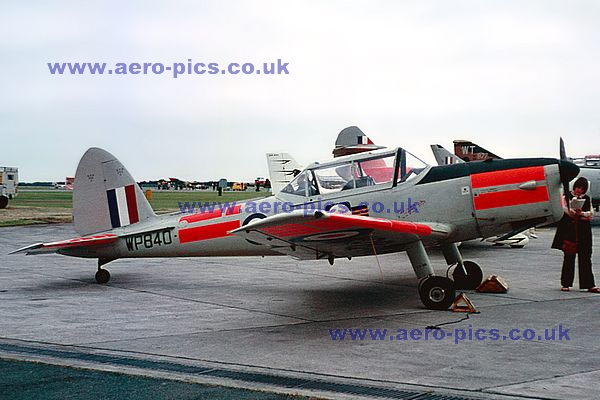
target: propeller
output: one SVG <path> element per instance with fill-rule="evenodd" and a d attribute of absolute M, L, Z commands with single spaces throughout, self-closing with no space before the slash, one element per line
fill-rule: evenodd
<path fill-rule="evenodd" d="M 562 137 L 560 137 L 560 159 L 563 160 L 569 160 L 567 156 L 565 148 L 564 141 Z"/>
<path fill-rule="evenodd" d="M 560 158 L 559 167 L 561 182 L 563 186 L 563 192 L 567 203 L 568 208 L 572 195 L 569 189 L 569 185 L 570 181 L 576 177 L 579 173 L 580 169 L 578 166 L 571 162 L 566 153 L 564 142 L 561 136 L 560 141 Z"/>

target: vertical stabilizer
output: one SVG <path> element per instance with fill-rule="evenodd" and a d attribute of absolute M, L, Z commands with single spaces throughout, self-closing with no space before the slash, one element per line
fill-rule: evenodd
<path fill-rule="evenodd" d="M 442 146 L 437 144 L 430 146 L 435 158 L 438 165 L 446 165 L 451 164 L 464 163 L 465 161 L 450 152 Z"/>
<path fill-rule="evenodd" d="M 338 157 L 386 148 L 382 146 L 375 145 L 373 141 L 359 128 L 355 126 L 351 126 L 342 130 L 338 135 L 333 152 L 334 157 Z"/>
<path fill-rule="evenodd" d="M 288 153 L 267 153 L 267 160 L 272 190 L 272 194 L 277 194 L 284 187 L 294 179 L 295 175 L 294 171 L 297 170 L 296 174 L 304 168 Z"/>
<path fill-rule="evenodd" d="M 478 145 L 470 141 L 462 140 L 454 140 L 454 149 L 455 155 L 459 157 L 463 160 L 467 162 L 472 161 L 484 161 L 488 159 L 500 159 L 502 158 Z"/>
<path fill-rule="evenodd" d="M 90 148 L 83 156 L 78 166 L 74 182 L 73 205 L 73 218 L 76 231 L 81 235 L 87 235 L 133 224 L 144 221 L 155 216 L 153 210 L 135 181 L 119 160 L 106 151 L 98 148 Z"/>

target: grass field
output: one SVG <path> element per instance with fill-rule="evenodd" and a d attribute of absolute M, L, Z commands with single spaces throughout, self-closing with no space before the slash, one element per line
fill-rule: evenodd
<path fill-rule="evenodd" d="M 50 223 L 70 222 L 72 209 L 72 191 L 23 189 L 15 199 L 10 200 L 7 208 L 0 210 L 0 227 L 22 225 Z M 179 211 L 179 203 L 192 202 L 210 203 L 217 202 L 231 202 L 269 196 L 267 191 L 257 192 L 253 191 L 241 192 L 225 191 L 220 198 L 215 191 L 153 191 L 150 203 L 153 209 L 158 213 L 165 213 Z"/>

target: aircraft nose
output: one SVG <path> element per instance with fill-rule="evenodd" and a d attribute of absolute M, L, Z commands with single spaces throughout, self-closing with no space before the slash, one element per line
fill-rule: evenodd
<path fill-rule="evenodd" d="M 569 182 L 575 178 L 580 172 L 580 167 L 569 161 L 565 160 L 559 160 L 559 169 L 562 182 L 563 181 Z"/>

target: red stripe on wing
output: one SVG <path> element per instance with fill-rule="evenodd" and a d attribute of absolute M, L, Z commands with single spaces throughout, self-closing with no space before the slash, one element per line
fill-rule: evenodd
<path fill-rule="evenodd" d="M 331 213 L 320 219 L 307 221 L 306 223 L 291 223 L 268 227 L 258 229 L 264 233 L 277 237 L 294 237 L 320 233 L 341 231 L 351 229 L 364 229 L 364 228 L 413 234 L 421 236 L 426 236 L 431 234 L 432 230 L 428 225 L 414 223 L 410 222 L 389 220 L 381 218 L 367 217 L 352 215 Z"/>
<path fill-rule="evenodd" d="M 322 230 L 314 227 L 302 224 L 294 224 L 290 223 L 277 226 L 262 228 L 260 230 L 265 233 L 273 236 L 280 237 L 302 236 L 304 235 L 318 233 L 322 231 Z"/>
<path fill-rule="evenodd" d="M 341 225 L 345 224 L 349 227 L 370 228 L 378 230 L 391 231 L 414 234 L 422 236 L 430 235 L 432 231 L 431 227 L 427 225 L 403 221 L 397 221 L 373 217 L 365 217 L 353 215 L 341 214 L 329 214 L 325 221 L 329 220 L 329 223 L 336 223 Z M 316 220 L 317 224 L 320 220 Z"/>

